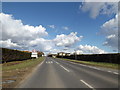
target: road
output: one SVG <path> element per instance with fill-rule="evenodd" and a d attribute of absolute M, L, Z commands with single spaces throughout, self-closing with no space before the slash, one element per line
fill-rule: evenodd
<path fill-rule="evenodd" d="M 19 88 L 91 88 L 95 90 L 95 89 L 100 88 L 118 88 L 118 72 L 116 71 L 117 72 L 110 71 L 106 69 L 105 70 L 100 68 L 86 65 L 80 64 L 75 63 L 67 61 L 56 59 L 50 57 L 46 57 L 46 58 L 36 69 L 32 75 L 19 86 Z"/>

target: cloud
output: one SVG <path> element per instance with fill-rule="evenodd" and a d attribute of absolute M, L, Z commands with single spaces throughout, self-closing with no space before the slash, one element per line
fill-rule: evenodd
<path fill-rule="evenodd" d="M 77 36 L 77 32 L 71 32 L 70 34 L 66 35 L 67 34 L 56 35 L 56 38 L 50 40 L 43 38 L 49 34 L 46 32 L 46 28 L 41 25 L 37 26 L 24 25 L 21 20 L 18 20 L 14 19 L 12 15 L 4 14 L 5 13 L 0 13 L 0 24 L 2 24 L 2 26 L 0 26 L 2 29 L 0 32 L 1 34 L 2 32 L 2 40 L 0 40 L 0 45 L 3 47 L 15 49 L 30 50 L 34 49 L 39 50 L 45 52 L 49 52 L 56 53 L 61 51 L 70 52 L 74 53 L 74 48 L 71 48 L 71 46 L 80 41 L 84 37 L 82 36 Z M 104 50 L 102 50 L 96 47 L 97 46 L 92 46 L 88 45 L 84 46 L 80 45 L 77 49 L 80 50 L 77 52 L 82 53 L 104 53 Z M 109 36 L 105 37 L 108 39 L 113 38 L 115 38 L 115 35 L 107 34 Z M 108 27 L 105 26 L 109 26 L 106 24 L 100 27 L 103 29 Z M 68 48 L 65 50 L 62 49 L 66 47 Z"/>
<path fill-rule="evenodd" d="M 68 30 L 69 28 L 65 26 L 66 27 L 61 27 L 65 30 Z"/>
<path fill-rule="evenodd" d="M 118 22 L 120 22 L 120 20 L 117 18 L 120 17 L 120 13 L 116 14 L 115 18 L 112 19 L 110 20 L 105 22 L 101 27 L 101 31 L 100 31 L 102 35 L 105 35 L 106 36 L 106 39 L 105 42 L 102 44 L 106 46 L 112 47 L 113 49 L 118 49 Z M 118 21 L 119 20 L 119 21 Z"/>
<path fill-rule="evenodd" d="M 62 35 L 57 35 L 55 39 L 53 41 L 55 42 L 56 46 L 61 46 L 70 47 L 71 46 L 82 39 L 84 37 L 82 36 L 78 36 L 80 37 L 76 36 L 77 34 L 77 32 L 73 33 L 75 32 L 71 32 L 69 35 L 61 34 Z"/>
<path fill-rule="evenodd" d="M 55 25 L 48 25 L 50 28 L 54 29 L 55 27 Z"/>
<path fill-rule="evenodd" d="M 49 34 L 46 32 L 46 28 L 41 25 L 37 26 L 24 25 L 21 20 L 14 19 L 14 17 L 13 16 L 8 14 L 0 13 L 0 24 L 3 26 L 0 26 L 0 28 L 2 28 L 2 30 L 0 32 L 1 34 L 2 32 L 2 39 L 0 41 L 1 48 L 2 47 L 15 49 L 26 50 L 30 50 L 34 49 L 46 52 L 51 52 L 60 51 L 62 50 L 57 48 L 58 46 L 61 47 L 66 46 L 64 47 L 70 46 L 74 44 L 82 39 L 82 36 L 78 37 L 76 31 L 75 33 L 73 32 L 68 35 L 63 34 L 55 36 L 57 37 L 55 38 L 50 40 L 46 39 L 43 38 Z M 54 27 L 54 26 L 55 25 L 51 26 Z"/>
<path fill-rule="evenodd" d="M 99 54 L 106 53 L 104 50 L 100 49 L 96 46 L 86 45 L 80 45 L 77 47 L 77 51 L 81 52 L 80 53 L 93 54 Z"/>
<path fill-rule="evenodd" d="M 109 15 L 116 14 L 118 10 L 118 3 L 116 2 L 83 2 L 81 6 L 80 4 L 80 9 L 84 12 L 89 12 L 90 13 L 90 17 L 95 18 L 101 14 Z"/>
<path fill-rule="evenodd" d="M 34 40 L 33 40 L 28 43 L 30 47 L 33 47 L 40 50 L 40 51 L 44 51 L 45 52 L 50 51 L 53 47 L 54 44 L 53 44 L 51 40 L 47 40 L 42 38 L 38 38 Z"/>
<path fill-rule="evenodd" d="M 2 37 L 1 44 L 3 44 L 2 46 L 5 47 L 11 47 L 9 46 L 14 47 L 12 46 L 17 47 L 19 47 L 17 46 L 21 47 L 21 49 L 29 47 L 28 44 L 31 40 L 35 40 L 36 38 L 40 38 L 45 36 L 49 34 L 46 32 L 46 27 L 45 29 L 42 25 L 36 26 L 24 25 L 21 20 L 18 20 L 14 19 L 14 17 L 13 16 L 8 14 L 0 13 L 0 24 L 1 24 L 0 28 L 2 28 L 2 30 L 0 30 L 0 33 L 2 33 Z M 5 43 L 9 45 L 7 46 L 8 45 L 4 45 Z"/>
<path fill-rule="evenodd" d="M 20 48 L 22 47 L 16 44 L 18 43 L 15 43 L 11 42 L 11 39 L 9 39 L 4 41 L 0 40 L 0 46 L 1 44 L 3 48 L 4 45 L 4 47 L 11 48 Z"/>
<path fill-rule="evenodd" d="M 115 17 L 105 22 L 101 27 L 101 29 L 100 33 L 103 35 L 105 35 L 105 42 L 103 44 L 104 46 L 108 46 L 112 48 L 113 49 L 117 50 L 118 48 L 118 41 L 119 43 L 118 38 L 118 26 L 120 26 L 120 25 L 118 25 L 120 21 L 118 21 L 118 17 L 120 16 L 120 12 L 119 14 L 120 11 L 118 11 L 118 2 L 84 2 L 80 7 L 80 9 L 84 12 L 89 12 L 91 17 L 93 18 L 97 18 L 96 17 L 102 14 L 107 15 L 115 15 Z M 87 1 L 89 0 L 84 0 Z"/>

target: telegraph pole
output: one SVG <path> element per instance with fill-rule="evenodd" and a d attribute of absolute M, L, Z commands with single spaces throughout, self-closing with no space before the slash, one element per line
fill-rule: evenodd
<path fill-rule="evenodd" d="M 77 55 L 76 50 L 74 50 L 75 52 L 75 60 L 77 60 Z"/>

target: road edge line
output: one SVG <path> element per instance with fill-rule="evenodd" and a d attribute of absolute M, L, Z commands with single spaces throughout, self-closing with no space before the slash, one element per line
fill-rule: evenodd
<path fill-rule="evenodd" d="M 94 88 L 83 80 L 80 80 L 80 81 L 90 88 L 94 90 L 96 90 Z"/>

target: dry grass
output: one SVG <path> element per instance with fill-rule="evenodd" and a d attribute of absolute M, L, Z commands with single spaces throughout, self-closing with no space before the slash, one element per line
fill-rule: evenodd
<path fill-rule="evenodd" d="M 5 63 L 2 65 L 2 83 L 3 81 L 2 87 L 5 88 L 13 88 L 22 80 L 26 77 L 27 77 L 28 74 L 31 73 L 32 69 L 37 65 L 44 60 L 44 57 L 39 57 L 41 58 L 28 60 L 22 61 L 17 61 Z M 10 83 L 6 83 L 7 81 L 11 81 L 11 80 L 15 82 Z"/>

